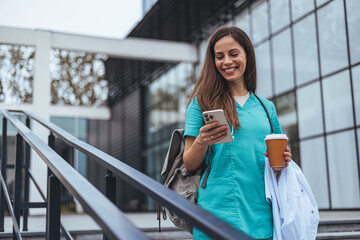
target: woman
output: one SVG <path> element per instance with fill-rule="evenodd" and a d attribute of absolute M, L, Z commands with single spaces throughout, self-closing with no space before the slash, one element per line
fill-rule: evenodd
<path fill-rule="evenodd" d="M 266 201 L 264 183 L 264 167 L 266 152 L 265 136 L 272 132 L 265 110 L 255 96 L 257 80 L 254 49 L 248 36 L 240 28 L 223 26 L 219 28 L 212 34 L 207 49 L 203 69 L 190 97 L 185 116 L 185 150 L 183 158 L 185 167 L 190 172 L 199 168 L 204 160 L 207 164 L 206 150 L 211 146 L 211 164 L 207 183 L 205 188 L 199 187 L 198 205 L 221 218 L 251 237 L 257 239 L 272 239 L 272 214 L 271 207 Z M 205 125 L 202 116 L 202 112 L 215 109 L 223 109 L 227 118 L 229 126 L 218 126 L 217 122 Z M 261 98 L 270 114 L 275 133 L 282 133 L 273 103 L 265 99 Z M 213 144 L 225 137 L 229 129 L 233 134 L 233 142 L 220 144 Z M 193 234 L 194 239 L 206 239 L 207 236 L 195 228 Z M 284 153 L 284 158 L 287 166 L 291 159 L 290 149 L 288 147 Z M 282 169 L 277 167 L 274 171 L 279 171 Z M 201 181 L 205 178 L 203 173 Z"/>

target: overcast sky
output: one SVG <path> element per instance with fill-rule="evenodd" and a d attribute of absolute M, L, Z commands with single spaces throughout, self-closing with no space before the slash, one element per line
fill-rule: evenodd
<path fill-rule="evenodd" d="M 142 1 L 140 0 L 56 0 L 0 0 L 0 26 L 6 26 L 57 31 L 60 32 L 75 33 L 85 35 L 97 36 L 111 38 L 124 38 L 142 18 Z"/>

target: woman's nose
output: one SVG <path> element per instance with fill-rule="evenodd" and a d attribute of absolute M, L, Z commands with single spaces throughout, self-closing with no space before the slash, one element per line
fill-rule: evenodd
<path fill-rule="evenodd" d="M 224 63 L 225 64 L 231 64 L 232 62 L 232 61 L 229 56 L 225 56 Z"/>

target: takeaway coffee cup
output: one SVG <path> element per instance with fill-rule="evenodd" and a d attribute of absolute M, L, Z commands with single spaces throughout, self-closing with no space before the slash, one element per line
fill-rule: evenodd
<path fill-rule="evenodd" d="M 265 139 L 267 147 L 267 150 L 271 167 L 285 167 L 284 158 L 284 154 L 285 150 L 286 150 L 288 137 L 284 134 L 269 134 L 271 135 L 267 135 Z"/>

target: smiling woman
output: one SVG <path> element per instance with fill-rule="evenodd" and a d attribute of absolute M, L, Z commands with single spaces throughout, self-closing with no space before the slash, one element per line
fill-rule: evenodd
<path fill-rule="evenodd" d="M 265 136 L 271 133 L 269 119 L 273 125 L 274 133 L 282 133 L 276 112 L 274 104 L 264 98 L 255 96 L 257 78 L 254 49 L 250 40 L 244 31 L 236 27 L 219 27 L 212 35 L 207 48 L 204 65 L 199 78 L 190 97 L 185 115 L 185 146 L 183 158 L 185 169 L 191 173 L 199 168 L 206 169 L 201 178 L 197 201 L 198 205 L 229 223 L 251 237 L 257 239 L 272 239 L 272 210 L 265 198 L 264 171 L 266 151 Z M 216 122 L 205 124 L 201 114 L 206 110 L 224 109 L 229 124 L 221 125 Z M 195 228 L 193 232 L 193 239 L 207 239 L 204 233 Z M 234 141 L 225 143 L 217 144 L 220 140 L 224 139 L 230 129 Z M 290 148 L 286 148 L 284 152 L 284 161 L 291 162 Z M 270 114 L 268 119 L 264 106 Z M 280 171 L 285 168 L 273 169 L 276 171 Z M 209 148 L 211 153 L 205 154 Z M 202 184 L 206 180 L 206 187 Z M 209 160 L 211 154 L 211 165 Z"/>

